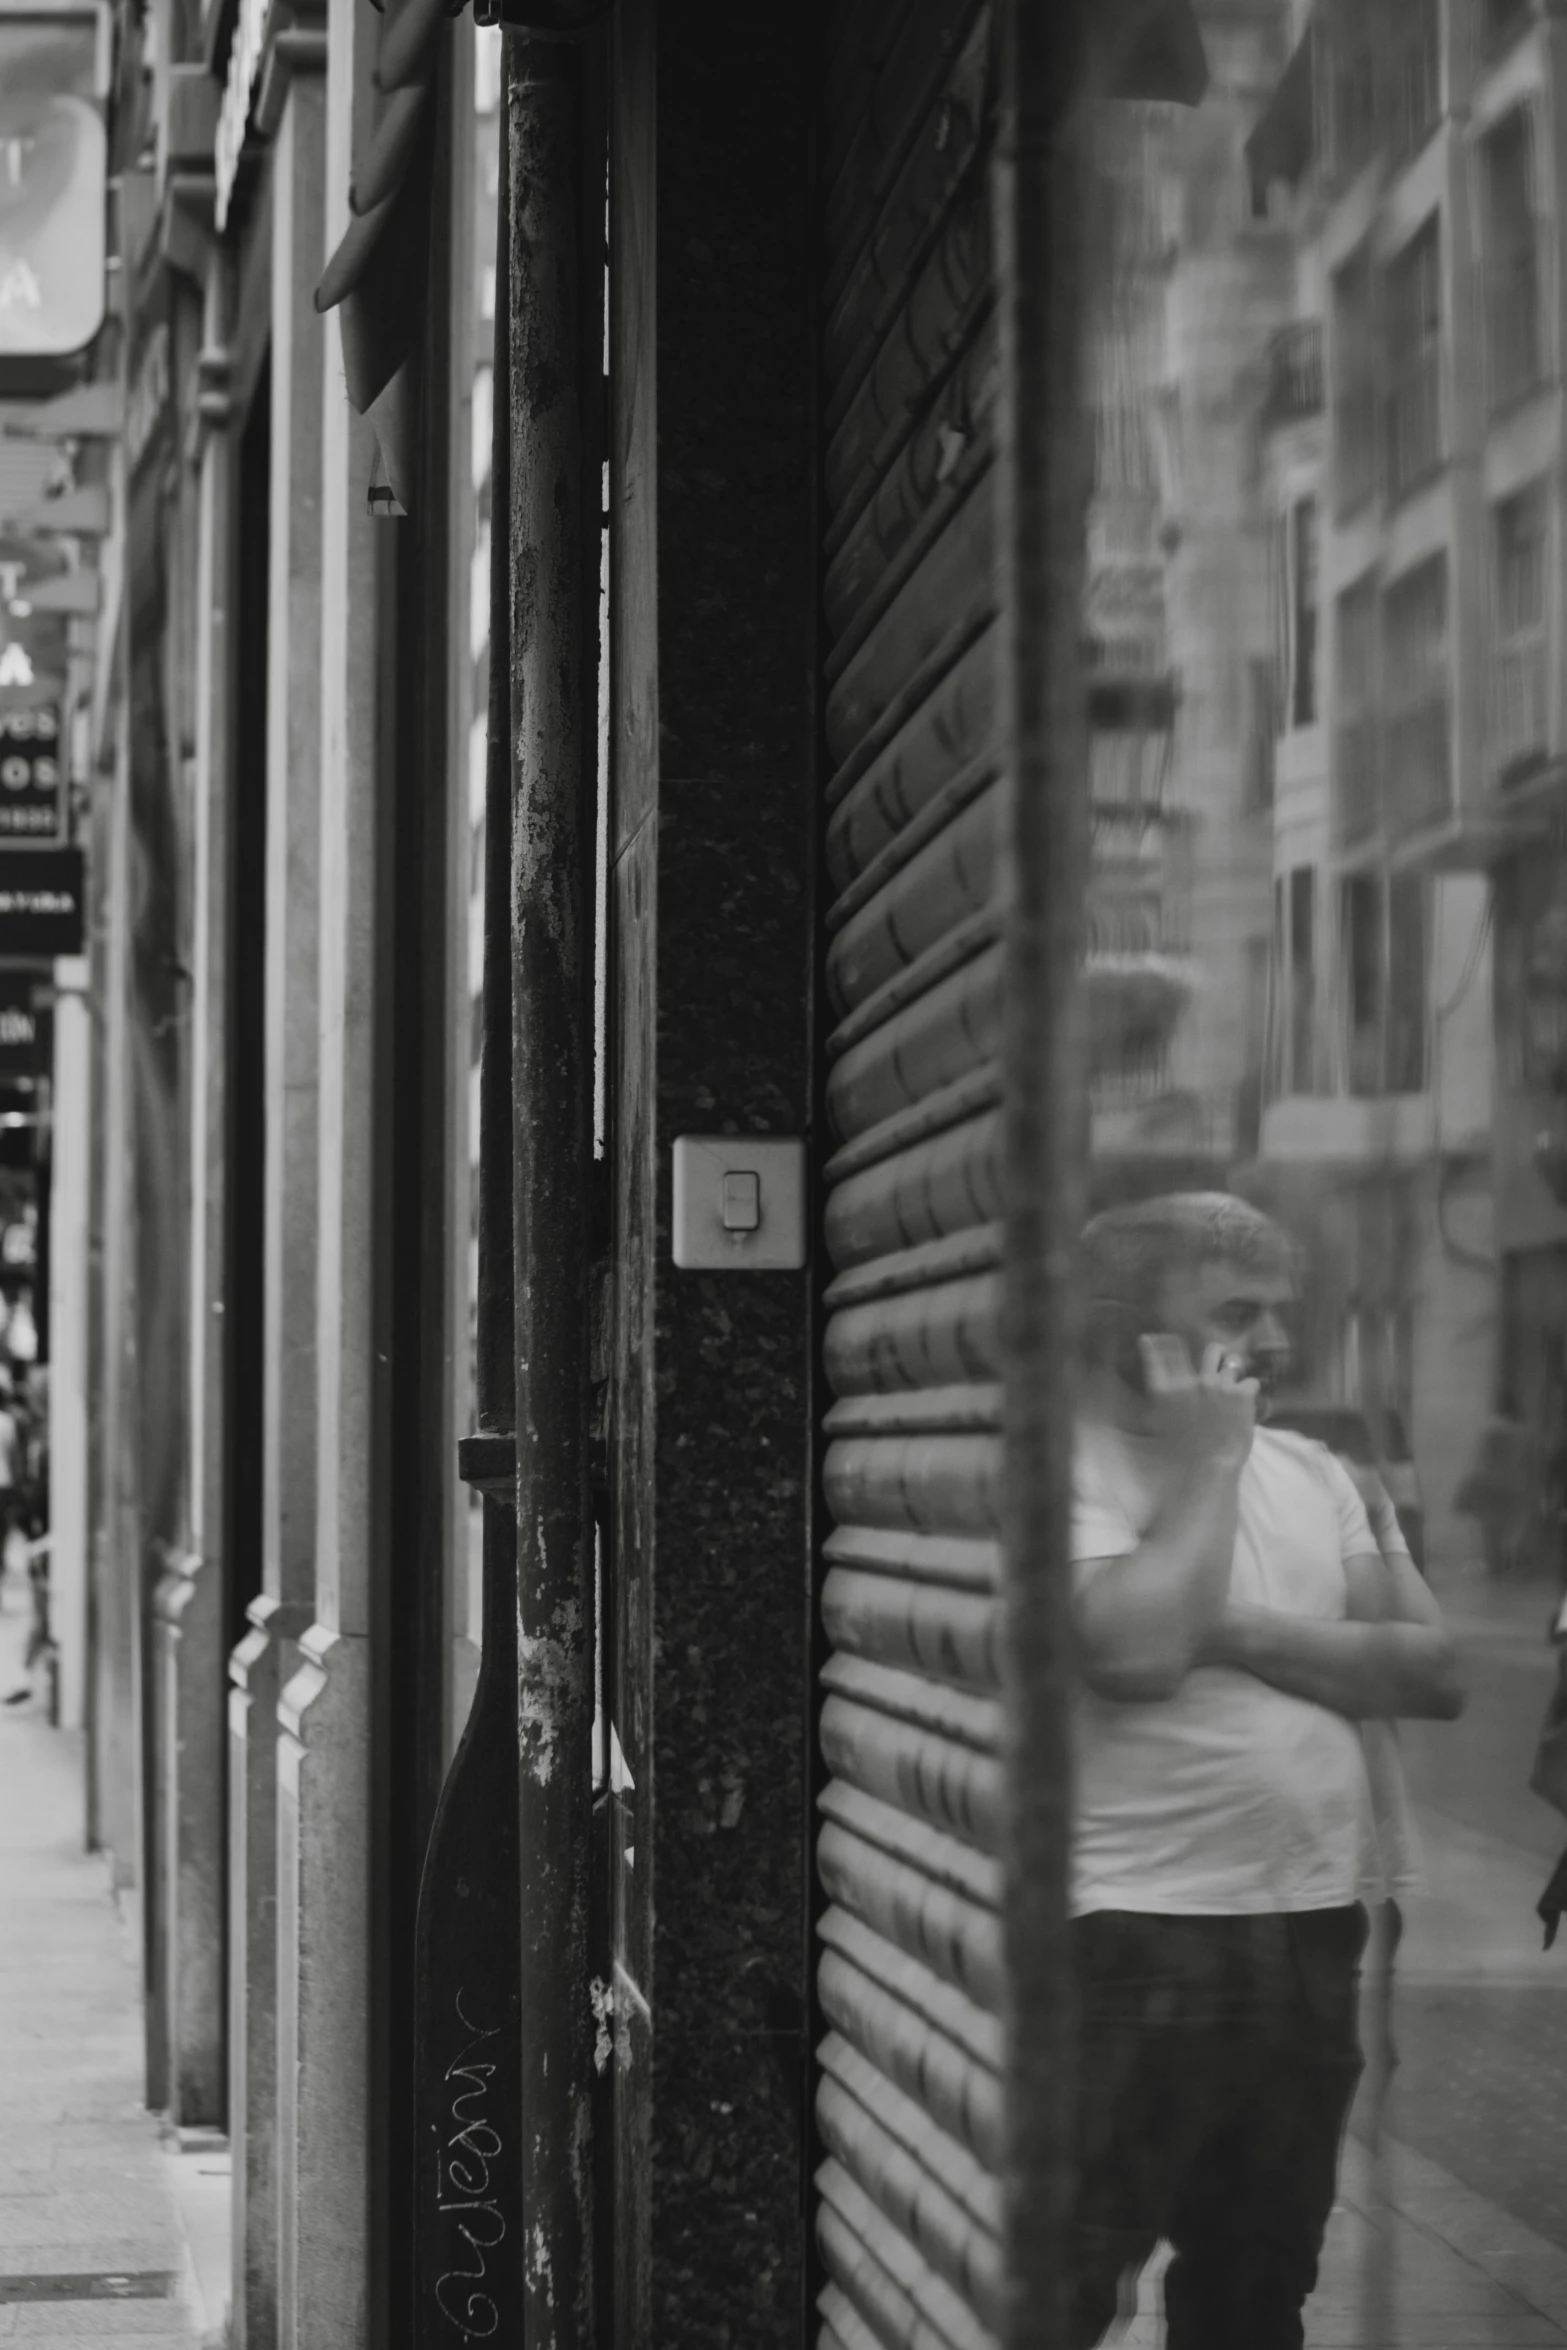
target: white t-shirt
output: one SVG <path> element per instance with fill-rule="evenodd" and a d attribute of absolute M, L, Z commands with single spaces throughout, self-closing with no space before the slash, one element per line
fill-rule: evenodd
<path fill-rule="evenodd" d="M 1076 1712 L 1077 1786 L 1073 1907 L 1182 1914 L 1236 1914 L 1335 1908 L 1391 1890 L 1381 1851 L 1360 1726 L 1322 1706 L 1285 1694 L 1244 1672 L 1205 1665 L 1190 1672 L 1173 1698 L 1140 1704 L 1112 1703 L 1081 1687 Z M 1353 1481 L 1325 1448 L 1307 1439 L 1261 1427 L 1240 1478 L 1238 1527 L 1230 1587 L 1232 1600 L 1323 1620 L 1343 1619 L 1347 1595 L 1344 1561 L 1378 1549 Z M 1073 1563 L 1104 1560 L 1103 1576 L 1137 1547 L 1157 1511 L 1166 1456 L 1151 1441 L 1103 1424 L 1083 1423 L 1076 1434 Z"/>

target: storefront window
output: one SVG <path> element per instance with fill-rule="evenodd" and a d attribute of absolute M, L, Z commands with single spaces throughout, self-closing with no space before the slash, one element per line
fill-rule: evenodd
<path fill-rule="evenodd" d="M 1074 1883 L 1078 1968 L 1079 2339 L 1111 2340 L 1136 2278 L 1139 2342 L 1299 2339 L 1420 2346 L 1447 2339 L 1460 2303 L 1477 2342 L 1567 2331 L 1567 2297 L 1532 2283 L 1567 2262 L 1567 2205 L 1551 2138 L 1518 2131 L 1561 2036 L 1567 1784 L 1539 1743 L 1567 1644 L 1567 711 L 1546 652 L 1562 630 L 1558 447 L 1528 401 L 1545 349 L 1535 225 L 1561 208 L 1546 152 L 1519 129 L 1562 103 L 1554 54 L 1509 49 L 1510 85 L 1485 97 L 1487 11 L 1261 8 L 1200 12 L 1209 81 L 1196 105 L 1106 104 L 1102 171 L 1161 189 L 1158 265 L 1126 202 L 1096 250 L 1083 392 L 1098 494 L 1158 498 L 1144 537 L 1168 737 L 1140 855 L 1112 823 L 1099 630 L 1088 679 L 1092 929 L 1083 980 L 1093 1055 L 1073 1557 L 1080 1661 Z M 1266 679 L 1274 692 L 1271 788 L 1258 788 L 1256 713 Z M 1107 536 L 1090 506 L 1087 598 L 1107 604 Z M 1210 198 L 1264 158 L 1268 205 Z M 1142 452 L 1180 448 L 1179 499 Z"/>

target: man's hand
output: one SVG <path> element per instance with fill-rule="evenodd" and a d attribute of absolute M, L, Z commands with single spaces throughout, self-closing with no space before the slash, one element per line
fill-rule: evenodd
<path fill-rule="evenodd" d="M 1215 1345 L 1206 1350 L 1201 1371 L 1196 1373 L 1180 1339 L 1143 1338 L 1152 1434 L 1169 1450 L 1172 1466 L 1164 1498 L 1140 1545 L 1131 1555 L 1084 1564 L 1075 1615 L 1083 1677 L 1098 1696 L 1120 1703 L 1154 1702 L 1174 1695 L 1210 1637 L 1227 1597 L 1236 1539 L 1238 1486 L 1255 1430 L 1257 1382 L 1240 1377 L 1240 1364 Z"/>
<path fill-rule="evenodd" d="M 1242 1363 L 1217 1343 L 1206 1347 L 1200 1369 L 1194 1371 L 1184 1342 L 1180 1338 L 1146 1333 L 1140 1340 L 1150 1412 L 1150 1433 L 1183 1462 L 1239 1469 L 1248 1457 L 1255 1432 L 1259 1386 L 1256 1380 L 1242 1376 Z"/>

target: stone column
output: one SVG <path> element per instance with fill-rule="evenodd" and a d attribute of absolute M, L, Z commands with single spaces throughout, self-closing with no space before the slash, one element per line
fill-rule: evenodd
<path fill-rule="evenodd" d="M 89 1234 L 90 1050 L 87 965 L 84 957 L 56 959 L 51 1166 L 49 1493 L 51 1627 L 60 1658 L 60 1726 L 78 1731 L 84 1723 L 87 1652 L 88 1461 L 87 1382 Z"/>
<path fill-rule="evenodd" d="M 357 2350 L 368 2341 L 371 2142 L 369 2035 L 371 1782 L 370 1563 L 374 1523 L 373 1435 L 377 1387 L 375 1054 L 379 994 L 377 740 L 377 548 L 368 500 L 374 436 L 346 404 L 337 310 L 324 320 L 326 385 L 321 434 L 318 1219 L 316 1276 L 314 1620 L 298 1644 L 300 1664 L 278 1702 L 278 2018 L 279 2342 L 283 2350 Z M 347 194 L 355 119 L 367 110 L 375 18 L 352 0 L 329 0 L 326 96 L 326 217 L 323 259 L 348 225 Z"/>
<path fill-rule="evenodd" d="M 93 1430 L 97 1516 L 92 1532 L 93 1634 L 89 1809 L 89 1842 L 109 1855 L 113 1882 L 131 1900 L 141 1941 L 142 1825 L 141 1601 L 138 1526 L 124 1403 L 131 1268 L 130 1130 L 127 1085 L 127 899 L 130 850 L 128 727 L 123 700 L 110 714 L 95 779 L 92 847 L 104 870 L 100 925 L 91 942 L 93 1010 L 99 1027 L 102 1077 L 97 1145 L 99 1198 L 96 1426 Z"/>
<path fill-rule="evenodd" d="M 189 1543 L 187 1556 L 164 1581 L 163 1607 L 192 1667 L 200 1650 L 203 1695 L 216 1710 L 216 1754 L 192 1755 L 208 1786 L 196 1789 L 218 1814 L 210 1830 L 218 1866 L 212 1892 L 221 1919 L 213 1957 L 222 1966 L 222 1906 L 231 1896 L 223 1871 L 223 1652 L 228 1636 L 223 1399 L 227 1382 L 227 1089 L 230 707 L 232 516 L 232 448 L 227 432 L 228 338 L 232 297 L 228 256 L 208 238 L 205 257 L 202 329 L 183 449 L 196 475 L 194 749 L 191 960 L 188 1433 Z M 229 2122 L 234 2125 L 232 2028 L 243 2004 L 233 1998 L 232 1950 L 221 2021 Z"/>
<path fill-rule="evenodd" d="M 151 1895 L 159 1904 L 167 2110 L 177 2129 L 221 2129 L 227 2103 L 224 1761 L 227 1618 L 220 1518 L 208 1512 L 202 1451 L 206 1418 L 191 1426 L 185 1391 L 168 1399 L 180 1422 L 178 1522 L 158 1544 L 160 1564 L 150 1615 L 158 1859 Z M 214 1298 L 206 1282 L 207 1198 L 214 1171 L 206 1147 L 208 1114 L 206 1052 L 213 1027 L 202 951 L 210 941 L 213 881 L 222 896 L 225 876 L 203 868 L 211 833 L 204 803 L 225 772 L 212 766 L 210 729 L 200 696 L 212 686 L 210 631 L 222 629 L 225 596 L 212 574 L 202 453 L 205 350 L 212 340 L 208 279 L 211 230 L 210 182 L 184 174 L 169 175 L 159 233 L 170 288 L 172 381 L 191 430 L 182 434 L 178 495 L 170 502 L 166 532 L 167 616 L 164 627 L 167 714 L 191 816 L 191 919 L 176 948 L 202 1000 L 181 1077 L 183 1148 L 178 1209 L 170 1223 L 186 1253 L 176 1312 L 183 1318 L 179 1370 L 197 1393 L 215 1372 L 221 1394 L 222 1363 L 211 1359 Z"/>
<path fill-rule="evenodd" d="M 323 254 L 325 167 L 325 36 L 295 27 L 262 68 L 257 118 L 273 139 L 267 735 L 262 1587 L 230 1663 L 231 2117 L 234 2154 L 234 2345 L 269 2350 L 279 2341 L 278 1978 L 278 1696 L 299 1661 L 293 1645 L 314 1614 L 318 975 L 323 330 L 312 300 Z"/>

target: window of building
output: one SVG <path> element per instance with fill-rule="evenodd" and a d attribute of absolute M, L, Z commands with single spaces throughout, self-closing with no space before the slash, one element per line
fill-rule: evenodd
<path fill-rule="evenodd" d="M 1290 711 L 1291 724 L 1298 729 L 1317 722 L 1317 659 L 1319 550 L 1316 500 L 1308 497 L 1295 503 L 1292 520 L 1291 608 L 1293 651 Z"/>
<path fill-rule="evenodd" d="M 1375 488 L 1377 448 L 1377 408 L 1372 271 L 1368 252 L 1362 251 L 1345 263 L 1334 276 L 1332 305 L 1333 473 L 1337 509 L 1342 514 L 1362 502 Z"/>
<path fill-rule="evenodd" d="M 1268 965 L 1266 1017 L 1265 1086 L 1268 1100 L 1276 1099 L 1287 1090 L 1285 1010 L 1287 937 L 1285 889 L 1282 877 L 1275 877 L 1272 893 L 1272 925 Z"/>
<path fill-rule="evenodd" d="M 1494 513 L 1494 627 L 1489 698 L 1491 769 L 1500 780 L 1546 753 L 1547 743 L 1547 653 L 1545 624 L 1546 508 L 1543 486 L 1537 483 L 1497 506 Z"/>
<path fill-rule="evenodd" d="M 1389 266 L 1386 276 L 1386 316 L 1388 371 L 1386 426 L 1387 483 L 1391 495 L 1399 496 L 1436 468 L 1441 459 L 1441 256 L 1439 222 L 1434 215 Z"/>
<path fill-rule="evenodd" d="M 1427 1082 L 1427 954 L 1426 883 L 1421 875 L 1407 872 L 1389 879 L 1387 920 L 1388 962 L 1385 1086 L 1389 1093 L 1422 1092 Z"/>
<path fill-rule="evenodd" d="M 1316 1016 L 1316 957 L 1315 924 L 1316 878 L 1314 867 L 1295 867 L 1289 878 L 1290 959 L 1289 964 L 1289 1087 L 1295 1094 L 1309 1094 L 1317 1091 Z"/>
<path fill-rule="evenodd" d="M 1440 13 L 1438 0 L 1398 0 L 1391 17 L 1387 66 L 1388 133 L 1394 158 L 1405 158 L 1422 145 L 1440 117 Z"/>
<path fill-rule="evenodd" d="M 1275 790 L 1275 744 L 1276 734 L 1275 665 L 1267 656 L 1251 656 L 1246 663 L 1247 721 L 1245 804 L 1250 812 L 1272 808 Z"/>
<path fill-rule="evenodd" d="M 1485 305 L 1487 385 L 1492 407 L 1502 406 L 1523 395 L 1541 379 L 1543 367 L 1540 248 L 1533 125 L 1526 107 L 1514 110 L 1484 141 L 1482 171 L 1484 248 L 1482 278 Z"/>
<path fill-rule="evenodd" d="M 1348 1084 L 1352 1095 L 1362 1096 L 1379 1092 L 1383 998 L 1382 890 L 1378 876 L 1357 874 L 1343 885 L 1342 939 L 1346 986 Z"/>
<path fill-rule="evenodd" d="M 1447 813 L 1451 804 L 1446 558 L 1440 554 L 1416 568 L 1385 593 L 1383 615 L 1385 674 L 1384 772 L 1385 820 L 1391 831 L 1401 834 Z"/>
<path fill-rule="evenodd" d="M 1476 0 L 1481 53 L 1490 56 L 1520 33 L 1531 19 L 1530 0 Z"/>
<path fill-rule="evenodd" d="M 1323 41 L 1326 68 L 1323 85 L 1326 97 L 1327 161 L 1333 175 L 1348 174 L 1369 160 L 1374 150 L 1377 126 L 1376 59 L 1372 10 L 1361 0 L 1332 0 L 1319 21 L 1319 37 Z"/>
<path fill-rule="evenodd" d="M 1427 933 L 1425 884 L 1419 875 L 1356 875 L 1343 884 L 1341 926 L 1349 1092 L 1359 1098 L 1420 1091 L 1427 1082 Z"/>
<path fill-rule="evenodd" d="M 1375 652 L 1376 608 L 1374 583 L 1369 578 L 1339 596 L 1336 609 L 1335 648 L 1337 714 L 1334 735 L 1334 792 L 1336 836 L 1340 847 L 1349 848 L 1378 832 L 1382 820 L 1377 766 L 1376 669 Z"/>

